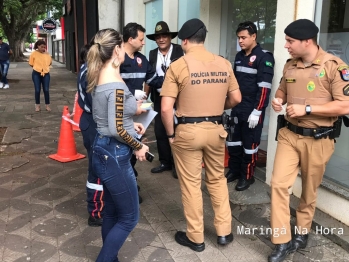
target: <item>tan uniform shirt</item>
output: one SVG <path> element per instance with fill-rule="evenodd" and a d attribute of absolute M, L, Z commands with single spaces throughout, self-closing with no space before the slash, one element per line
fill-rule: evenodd
<path fill-rule="evenodd" d="M 177 60 L 171 64 L 166 74 L 166 75 L 160 96 L 165 96 L 177 98 L 178 94 L 187 86 L 189 79 L 189 70 L 187 64 L 184 59 L 184 57 L 182 57 Z M 205 62 L 214 61 L 214 55 L 206 50 L 204 47 L 200 46 L 201 47 L 193 47 L 189 49 L 187 53 L 193 56 L 196 60 Z M 229 61 L 225 60 L 229 70 L 229 77 L 228 81 L 229 85 L 228 91 L 232 91 L 240 88 L 233 72 L 232 67 Z"/>
<path fill-rule="evenodd" d="M 343 67 L 347 66 L 341 59 L 326 52 L 320 47 L 316 57 L 311 66 L 305 67 L 301 59 L 296 58 L 289 61 L 286 64 L 283 71 L 283 76 L 278 89 L 287 95 L 287 104 L 318 105 L 325 104 L 331 101 L 337 100 L 342 101 L 349 101 L 349 96 L 345 94 L 344 89 L 348 86 L 349 82 L 342 79 L 341 70 Z M 308 128 L 314 128 L 322 126 L 332 126 L 334 122 L 337 118 L 333 117 L 317 116 L 311 114 L 295 118 L 285 117 L 292 124 Z"/>

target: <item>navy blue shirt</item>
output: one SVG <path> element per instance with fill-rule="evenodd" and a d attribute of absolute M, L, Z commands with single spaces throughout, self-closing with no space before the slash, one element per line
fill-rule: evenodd
<path fill-rule="evenodd" d="M 254 109 L 260 111 L 264 109 L 268 106 L 274 72 L 274 67 L 275 63 L 273 54 L 266 50 L 263 50 L 258 43 L 252 50 L 250 55 L 246 56 L 244 50 L 242 50 L 236 54 L 234 65 L 234 73 L 239 85 L 242 96 L 242 101 L 233 109 L 245 111 L 248 116 Z"/>
<path fill-rule="evenodd" d="M 149 84 L 155 79 L 157 78 L 156 72 L 152 67 L 145 56 L 138 52 L 134 52 L 134 59 L 131 59 L 125 52 L 125 59 L 124 63 L 120 67 L 120 74 L 130 91 L 134 95 L 136 90 L 143 90 L 143 83 Z"/>
<path fill-rule="evenodd" d="M 8 44 L 7 43 L 4 43 L 0 44 L 0 60 L 5 61 L 9 60 L 10 55 L 9 54 L 10 48 Z"/>

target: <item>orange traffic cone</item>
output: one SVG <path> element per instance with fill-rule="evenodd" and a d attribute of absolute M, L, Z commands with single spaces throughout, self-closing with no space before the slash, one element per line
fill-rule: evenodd
<path fill-rule="evenodd" d="M 77 125 L 74 124 L 73 127 L 73 131 L 76 131 L 80 132 L 79 124 L 81 116 L 83 111 L 79 105 L 78 102 L 78 93 L 76 93 L 75 98 L 73 114 L 74 114 L 73 119 L 73 120 Z"/>
<path fill-rule="evenodd" d="M 49 158 L 56 160 L 60 162 L 68 162 L 84 158 L 86 156 L 81 154 L 77 153 L 75 141 L 72 129 L 72 125 L 70 121 L 71 121 L 69 117 L 70 116 L 68 106 L 64 106 L 63 110 L 61 126 L 59 139 L 58 146 L 58 150 L 56 154 L 49 155 Z"/>

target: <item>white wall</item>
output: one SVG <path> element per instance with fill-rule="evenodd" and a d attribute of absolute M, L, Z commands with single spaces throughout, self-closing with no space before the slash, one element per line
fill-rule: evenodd
<path fill-rule="evenodd" d="M 288 1 L 278 1 L 277 7 L 276 22 L 275 36 L 274 51 L 275 64 L 274 71 L 274 75 L 271 93 L 271 99 L 273 98 L 278 87 L 279 82 L 281 78 L 284 65 L 287 59 L 291 58 L 290 57 L 287 51 L 284 47 L 285 43 L 285 37 L 284 30 L 288 24 L 294 21 L 295 9 L 295 0 Z M 270 185 L 270 183 L 273 167 L 275 154 L 277 143 L 275 140 L 276 129 L 277 119 L 277 115 L 271 108 L 270 112 L 269 125 L 268 139 L 268 143 L 266 175 L 266 183 Z"/>
<path fill-rule="evenodd" d="M 98 3 L 99 26 L 99 29 L 112 28 L 118 31 L 122 30 L 121 29 L 120 26 L 121 18 L 120 20 L 121 11 L 120 6 L 121 8 L 121 0 L 99 0 Z M 127 1 L 124 2 L 132 2 L 129 0 Z"/>
<path fill-rule="evenodd" d="M 221 0 L 201 0 L 200 13 L 200 18 L 206 26 L 208 33 L 206 37 L 205 46 L 209 51 L 219 55 L 220 42 L 221 12 Z"/>

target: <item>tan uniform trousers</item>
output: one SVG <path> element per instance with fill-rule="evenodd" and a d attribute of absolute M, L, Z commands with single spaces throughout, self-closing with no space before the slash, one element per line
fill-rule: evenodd
<path fill-rule="evenodd" d="M 296 216 L 297 220 L 296 225 L 298 231 L 295 233 L 303 234 L 310 231 L 311 225 L 315 210 L 317 194 L 317 189 L 321 183 L 325 170 L 326 165 L 334 151 L 334 139 L 318 139 L 316 140 L 312 137 L 307 137 L 295 134 L 285 127 L 279 130 L 278 141 L 271 182 L 271 226 L 273 231 L 271 239 L 274 244 L 279 244 L 286 243 L 291 240 L 290 215 L 289 201 L 290 201 L 288 189 L 293 185 L 299 172 L 299 165 L 301 170 L 302 188 L 302 192 L 299 205 L 296 212 Z"/>
<path fill-rule="evenodd" d="M 232 217 L 231 213 L 227 183 L 224 173 L 224 165 L 225 141 L 227 134 L 222 125 L 215 124 L 211 122 L 203 122 L 192 124 L 181 124 L 177 126 L 175 133 L 175 139 L 171 146 L 182 194 L 182 201 L 187 224 L 187 230 L 186 234 L 189 239 L 196 243 L 200 243 L 204 242 L 203 204 L 201 186 L 202 174 L 202 162 L 204 159 L 205 167 L 205 180 L 207 188 L 210 194 L 211 201 L 215 215 L 214 220 L 214 225 L 218 236 L 224 236 L 231 233 L 231 225 Z"/>

